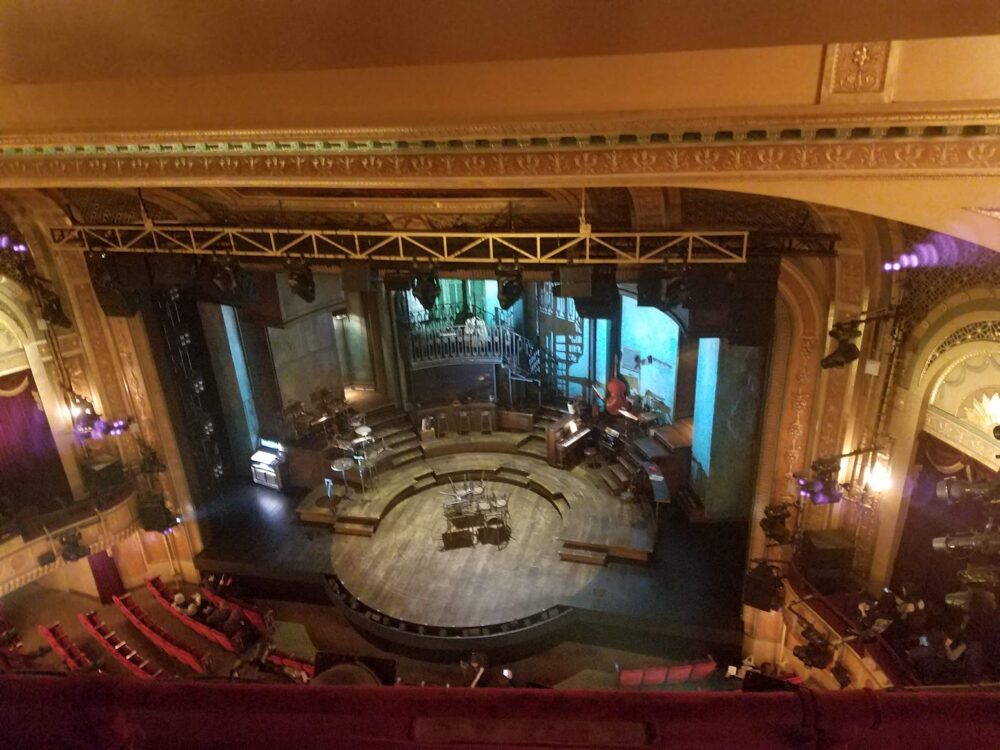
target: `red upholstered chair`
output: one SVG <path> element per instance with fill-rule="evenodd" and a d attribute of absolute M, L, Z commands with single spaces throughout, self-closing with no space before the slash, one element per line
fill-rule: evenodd
<path fill-rule="evenodd" d="M 627 669 L 619 671 L 619 686 L 627 688 L 638 688 L 642 686 L 643 682 L 644 671 L 640 669 Z"/>
<path fill-rule="evenodd" d="M 670 667 L 666 680 L 666 684 L 679 684 L 687 682 L 691 678 L 693 667 L 691 664 L 686 664 L 682 665 L 675 665 Z"/>
<path fill-rule="evenodd" d="M 669 667 L 653 667 L 644 669 L 643 686 L 656 686 L 663 685 L 667 678 Z"/>
<path fill-rule="evenodd" d="M 695 663 L 693 666 L 692 673 L 690 679 L 693 681 L 699 681 L 708 678 L 717 668 L 717 663 L 712 659 Z"/>

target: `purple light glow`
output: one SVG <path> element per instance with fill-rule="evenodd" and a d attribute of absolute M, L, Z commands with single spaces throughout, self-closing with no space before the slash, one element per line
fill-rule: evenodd
<path fill-rule="evenodd" d="M 893 271 L 897 271 L 901 270 L 901 264 L 898 262 L 894 262 L 892 265 L 892 269 Z"/>
<path fill-rule="evenodd" d="M 9 236 L 5 235 L 0 235 L 0 249 L 5 249 L 10 245 L 10 240 Z"/>
<path fill-rule="evenodd" d="M 893 263 L 888 261 L 883 264 L 883 270 L 887 272 L 891 271 Z"/>

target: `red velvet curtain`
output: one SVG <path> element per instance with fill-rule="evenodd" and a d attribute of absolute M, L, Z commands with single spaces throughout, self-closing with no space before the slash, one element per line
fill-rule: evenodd
<path fill-rule="evenodd" d="M 42 512 L 60 507 L 57 497 L 68 503 L 71 499 L 71 494 L 46 417 L 36 400 L 35 383 L 29 370 L 0 377 L 0 496 L 6 496 L 12 514 L 16 516 L 31 514 L 33 510 Z"/>

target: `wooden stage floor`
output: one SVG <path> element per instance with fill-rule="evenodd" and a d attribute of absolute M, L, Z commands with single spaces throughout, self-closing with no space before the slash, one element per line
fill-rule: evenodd
<path fill-rule="evenodd" d="M 580 466 L 567 473 L 525 456 L 468 453 L 424 460 L 384 474 L 367 502 L 351 503 L 352 513 L 370 513 L 381 518 L 373 537 L 333 534 L 329 527 L 302 523 L 295 517 L 296 506 L 304 499 L 248 484 L 235 487 L 205 512 L 213 533 L 198 561 L 204 568 L 292 580 L 335 571 L 352 593 L 368 605 L 405 620 L 436 625 L 471 626 L 498 623 L 533 614 L 560 603 L 628 622 L 641 621 L 648 629 L 698 640 L 730 640 L 739 632 L 740 592 L 746 533 L 745 524 L 689 525 L 684 519 L 661 518 L 658 536 L 646 509 L 608 494 L 596 472 Z M 501 466 L 530 472 L 548 485 L 559 485 L 568 503 L 553 503 L 531 489 L 498 482 L 497 488 L 510 494 L 511 542 L 503 549 L 489 545 L 443 551 L 440 536 L 444 528 L 441 487 L 432 484 L 394 505 L 387 501 L 400 486 L 431 470 L 440 474 L 468 469 L 470 478 Z M 649 563 L 609 561 L 604 567 L 559 560 L 560 538 L 598 540 L 628 546 L 656 548 Z"/>

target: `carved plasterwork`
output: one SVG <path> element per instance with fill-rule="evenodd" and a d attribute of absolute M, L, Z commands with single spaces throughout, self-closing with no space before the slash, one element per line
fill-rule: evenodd
<path fill-rule="evenodd" d="M 607 184 L 608 180 L 672 178 L 682 176 L 783 175 L 805 173 L 855 176 L 868 173 L 910 176 L 942 173 L 983 176 L 1000 174 L 1000 137 L 986 136 L 975 138 L 941 137 L 934 140 L 810 141 L 750 143 L 716 142 L 695 144 L 651 143 L 647 145 L 533 151 L 520 149 L 497 152 L 367 152 L 355 153 L 303 151 L 295 153 L 253 152 L 171 154 L 167 153 L 84 156 L 0 156 L 0 177 L 11 187 L 50 187 L 101 183 L 109 185 L 176 185 L 260 183 L 310 185 L 422 186 L 432 184 L 466 185 L 484 180 L 517 184 L 558 185 L 571 178 L 578 184 Z"/>
<path fill-rule="evenodd" d="M 962 327 L 951 334 L 938 345 L 928 358 L 923 368 L 924 373 L 939 358 L 951 349 L 962 344 L 973 342 L 1000 342 L 1000 320 L 982 320 Z"/>
<path fill-rule="evenodd" d="M 856 42 L 832 44 L 827 46 L 825 52 L 823 81 L 821 91 L 821 102 L 841 100 L 858 101 L 891 101 L 898 62 L 898 46 L 888 41 L 873 42 Z"/>

